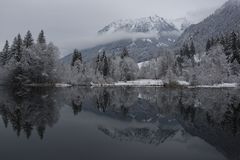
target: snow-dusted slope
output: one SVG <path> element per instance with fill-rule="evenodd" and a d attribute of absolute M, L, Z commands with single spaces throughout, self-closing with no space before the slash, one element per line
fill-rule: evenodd
<path fill-rule="evenodd" d="M 106 26 L 97 33 L 102 34 L 119 32 L 140 33 L 154 32 L 158 33 L 167 32 L 177 31 L 178 33 L 178 30 L 174 24 L 173 23 L 169 23 L 163 18 L 156 15 L 154 16 L 146 17 L 135 19 L 131 19 L 121 20 L 114 22 L 113 22 Z"/>
<path fill-rule="evenodd" d="M 176 20 L 167 20 L 159 16 L 155 15 L 155 16 L 146 17 L 134 19 L 120 20 L 111 23 L 107 25 L 97 33 L 104 39 L 104 36 L 108 37 L 111 36 L 119 36 L 119 39 L 112 42 L 101 45 L 96 46 L 92 48 L 86 49 L 82 51 L 83 57 L 87 61 L 92 59 L 96 57 L 100 53 L 105 50 L 107 55 L 116 54 L 120 54 L 125 46 L 128 49 L 130 56 L 138 62 L 146 61 L 158 57 L 161 53 L 161 49 L 173 45 L 178 38 L 182 33 L 184 29 L 188 26 L 188 22 L 185 18 L 181 18 Z M 66 57 L 64 61 L 70 63 L 72 55 L 70 55 Z"/>
<path fill-rule="evenodd" d="M 189 26 L 193 23 L 188 20 L 186 19 L 188 18 L 179 18 L 172 20 L 168 20 L 168 24 L 169 23 L 175 26 L 175 28 L 179 29 L 178 30 L 183 32 L 183 31 L 189 27 Z"/>
<path fill-rule="evenodd" d="M 185 43 L 192 41 L 194 41 L 197 51 L 202 51 L 205 49 L 206 43 L 209 38 L 220 36 L 223 34 L 233 32 L 231 31 L 240 32 L 240 0 L 228 0 L 222 7 L 215 11 L 215 13 L 211 15 L 201 22 L 197 24 L 193 25 L 192 25 L 186 29 L 184 33 L 180 36 L 176 43 L 178 45 L 176 46 L 181 46 Z"/>

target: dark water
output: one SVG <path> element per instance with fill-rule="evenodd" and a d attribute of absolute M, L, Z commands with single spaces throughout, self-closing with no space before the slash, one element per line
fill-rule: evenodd
<path fill-rule="evenodd" d="M 191 89 L 175 90 L 156 88 L 80 88 L 48 89 L 40 88 L 36 89 L 26 89 L 18 91 L 4 88 L 0 88 L 0 160 L 47 160 L 117 160 L 181 160 L 236 160 L 240 159 L 240 90 L 222 89 Z"/>

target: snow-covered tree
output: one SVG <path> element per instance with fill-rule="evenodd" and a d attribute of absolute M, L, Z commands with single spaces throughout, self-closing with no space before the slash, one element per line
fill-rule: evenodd
<path fill-rule="evenodd" d="M 20 34 L 18 34 L 18 36 L 14 38 L 13 45 L 12 43 L 11 50 L 12 53 L 10 54 L 13 54 L 16 61 L 19 62 L 21 60 L 23 48 L 23 42 Z"/>
<path fill-rule="evenodd" d="M 138 71 L 139 69 L 137 64 L 136 63 L 132 58 L 128 57 L 124 57 L 120 63 L 120 73 L 121 75 L 120 80 L 123 81 L 127 81 L 136 79 L 138 75 Z"/>
<path fill-rule="evenodd" d="M 9 55 L 10 57 L 10 50 L 8 41 L 6 41 L 3 49 L 1 53 L 0 51 L 0 61 L 2 66 L 3 64 L 3 66 L 7 63 L 10 58 Z"/>
<path fill-rule="evenodd" d="M 71 65 L 74 66 L 75 62 L 79 60 L 80 61 L 82 62 L 82 57 L 81 52 L 76 49 L 75 49 L 73 53 L 73 55 Z"/>
<path fill-rule="evenodd" d="M 23 46 L 27 48 L 31 47 L 34 43 L 34 41 L 32 35 L 30 31 L 27 31 L 27 32 L 24 38 L 23 42 Z"/>
<path fill-rule="evenodd" d="M 224 53 L 223 47 L 219 45 L 218 46 L 212 47 L 202 59 L 199 66 L 195 67 L 195 68 L 192 74 L 192 81 L 196 82 L 200 84 L 207 84 L 211 85 L 216 84 L 227 82 L 229 81 L 229 78 L 231 69 L 230 65 L 227 61 L 227 57 Z"/>
<path fill-rule="evenodd" d="M 44 33 L 44 32 L 42 29 L 41 32 L 39 34 L 37 41 L 39 44 L 46 44 L 46 39 Z"/>
<path fill-rule="evenodd" d="M 46 43 L 44 48 L 40 43 L 35 44 L 33 43 L 33 39 L 30 31 L 28 31 L 25 37 L 24 41 L 23 42 L 20 35 L 19 35 L 15 38 L 13 43 L 9 52 L 10 52 L 7 65 L 4 66 L 9 70 L 10 76 L 10 81 L 8 82 L 11 82 L 15 84 L 20 85 L 28 83 L 48 83 L 55 82 L 57 79 L 56 75 L 57 75 L 56 65 L 57 65 L 59 51 L 58 48 L 51 43 L 47 44 Z"/>

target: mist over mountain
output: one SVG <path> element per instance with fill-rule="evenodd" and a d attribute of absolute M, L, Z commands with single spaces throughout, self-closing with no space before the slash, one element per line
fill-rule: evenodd
<path fill-rule="evenodd" d="M 137 61 L 144 61 L 159 56 L 159 52 L 162 48 L 167 47 L 174 44 L 177 39 L 182 33 L 191 23 L 185 18 L 181 18 L 174 20 L 168 20 L 156 15 L 154 16 L 146 17 L 134 19 L 120 20 L 111 23 L 107 25 L 98 31 L 99 38 L 109 37 L 116 37 L 117 34 L 119 38 L 107 43 L 95 46 L 95 47 L 83 50 L 82 49 L 83 57 L 87 60 L 89 60 L 96 57 L 100 53 L 104 50 L 110 55 L 117 54 L 121 53 L 122 49 L 125 47 L 129 50 L 130 56 L 134 58 Z M 69 62 L 71 58 L 71 54 L 67 56 L 66 55 L 65 60 Z"/>

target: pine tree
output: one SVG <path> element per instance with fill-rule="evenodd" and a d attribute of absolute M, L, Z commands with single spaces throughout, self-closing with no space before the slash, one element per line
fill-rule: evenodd
<path fill-rule="evenodd" d="M 19 62 L 20 62 L 22 56 L 23 46 L 23 42 L 20 34 L 18 34 L 18 36 L 14 38 L 14 39 L 13 43 L 11 47 L 11 51 L 14 56 L 16 61 Z"/>
<path fill-rule="evenodd" d="M 109 72 L 109 66 L 107 57 L 105 55 L 103 62 L 103 75 L 104 77 L 108 76 Z"/>
<path fill-rule="evenodd" d="M 104 50 L 102 55 L 100 59 L 100 62 L 103 62 L 105 57 L 106 57 L 106 53 L 105 50 Z"/>
<path fill-rule="evenodd" d="M 100 56 L 99 53 L 96 59 L 96 63 L 95 74 L 96 74 L 98 70 L 99 72 L 100 66 L 99 68 L 100 64 L 99 65 L 100 61 Z"/>
<path fill-rule="evenodd" d="M 233 51 L 237 50 L 237 36 L 235 32 L 232 32 L 231 35 L 231 39 L 232 49 Z"/>
<path fill-rule="evenodd" d="M 45 38 L 44 31 L 42 29 L 41 32 L 39 34 L 37 41 L 39 44 L 46 44 L 46 39 Z"/>
<path fill-rule="evenodd" d="M 109 73 L 109 68 L 108 59 L 106 55 L 106 53 L 107 52 L 103 51 L 103 54 L 100 59 L 100 63 L 101 63 L 100 67 L 101 69 L 100 70 L 102 71 L 100 71 L 105 78 Z"/>
<path fill-rule="evenodd" d="M 124 57 L 130 56 L 129 55 L 127 48 L 124 48 L 122 53 L 121 56 L 122 60 Z"/>
<path fill-rule="evenodd" d="M 24 47 L 28 48 L 32 46 L 34 42 L 33 37 L 32 39 L 32 35 L 30 31 L 29 30 L 26 34 L 24 39 L 23 42 Z"/>
<path fill-rule="evenodd" d="M 225 46 L 226 41 L 225 43 L 225 37 L 223 36 L 221 36 L 220 40 L 220 44 L 224 46 Z"/>
<path fill-rule="evenodd" d="M 3 49 L 1 53 L 1 58 L 0 56 L 1 62 L 1 64 L 4 65 L 6 64 L 10 55 L 10 52 L 9 45 L 8 41 L 6 41 Z"/>
<path fill-rule="evenodd" d="M 71 66 L 73 67 L 76 61 L 79 60 L 82 62 L 82 57 L 81 52 L 80 52 L 76 49 L 75 48 L 73 55 Z"/>
<path fill-rule="evenodd" d="M 240 57 L 237 46 L 237 36 L 235 32 L 232 32 L 231 35 L 231 49 L 232 51 L 231 60 L 230 60 L 232 64 L 235 60 L 240 64 Z"/>
<path fill-rule="evenodd" d="M 190 58 L 190 52 L 188 44 L 184 44 L 183 49 L 183 55 L 188 56 L 186 57 Z"/>
<path fill-rule="evenodd" d="M 238 37 L 237 44 L 238 49 L 240 50 L 240 37 Z"/>
<path fill-rule="evenodd" d="M 209 38 L 206 45 L 206 51 L 209 51 L 211 47 L 211 42 Z"/>
<path fill-rule="evenodd" d="M 215 40 L 212 36 L 210 43 L 211 41 L 211 46 L 214 46 L 215 42 Z"/>
<path fill-rule="evenodd" d="M 191 42 L 190 51 L 190 58 L 193 58 L 196 53 L 195 47 L 193 42 Z"/>

